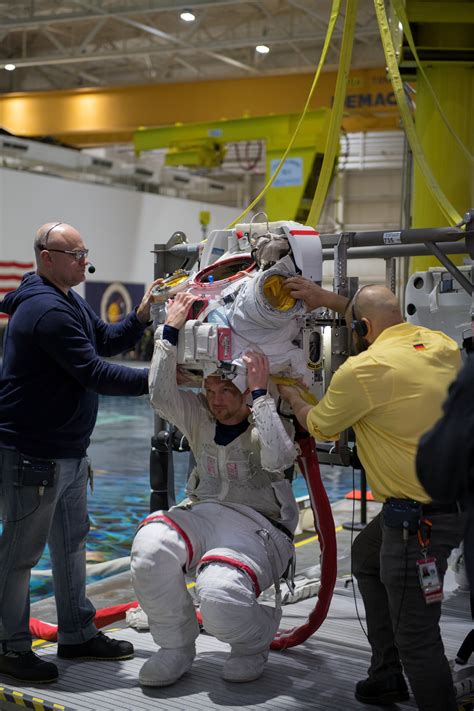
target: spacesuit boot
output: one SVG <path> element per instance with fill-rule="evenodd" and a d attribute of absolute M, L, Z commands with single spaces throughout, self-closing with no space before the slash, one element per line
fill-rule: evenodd
<path fill-rule="evenodd" d="M 184 647 L 176 648 L 161 648 L 148 659 L 140 670 L 139 677 L 140 684 L 144 686 L 167 686 L 173 684 L 191 668 L 196 652 L 195 643 Z"/>
<path fill-rule="evenodd" d="M 250 655 L 237 655 L 231 652 L 223 667 L 222 677 L 225 681 L 238 683 L 239 682 L 249 682 L 258 679 L 262 674 L 269 655 L 269 651 Z"/>

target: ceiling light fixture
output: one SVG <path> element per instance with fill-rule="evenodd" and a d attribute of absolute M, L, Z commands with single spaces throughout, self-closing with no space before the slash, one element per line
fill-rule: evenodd
<path fill-rule="evenodd" d="M 13 71 L 16 69 L 16 65 L 11 63 L 6 63 L 8 64 L 4 65 L 4 69 L 8 71 Z"/>
<path fill-rule="evenodd" d="M 260 54 L 267 54 L 270 52 L 270 48 L 266 45 L 257 45 L 255 48 L 256 52 Z"/>
<path fill-rule="evenodd" d="M 185 9 L 187 10 L 183 10 L 180 14 L 180 18 L 184 21 L 187 22 L 191 22 L 195 21 L 196 18 L 194 14 L 191 10 Z"/>

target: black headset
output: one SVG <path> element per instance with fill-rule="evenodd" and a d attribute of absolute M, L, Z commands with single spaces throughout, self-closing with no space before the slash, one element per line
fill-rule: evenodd
<path fill-rule="evenodd" d="M 356 313 L 356 304 L 360 291 L 369 285 L 364 285 L 356 291 L 352 300 L 352 317 L 351 328 L 359 337 L 363 337 L 367 335 L 368 331 L 367 323 L 358 317 Z"/>
<path fill-rule="evenodd" d="M 60 221 L 52 225 L 45 233 L 42 238 L 42 242 L 39 246 L 39 249 L 43 250 L 47 249 L 47 243 L 50 232 L 54 230 L 59 225 L 64 224 Z"/>

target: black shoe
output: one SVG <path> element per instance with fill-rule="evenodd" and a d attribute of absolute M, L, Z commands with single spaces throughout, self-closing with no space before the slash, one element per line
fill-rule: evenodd
<path fill-rule="evenodd" d="M 55 664 L 44 661 L 32 651 L 18 652 L 12 651 L 8 651 L 0 656 L 0 674 L 8 676 L 20 681 L 30 683 L 48 683 L 56 681 L 58 677 L 58 670 Z"/>
<path fill-rule="evenodd" d="M 86 642 L 78 644 L 58 644 L 57 654 L 59 658 L 71 659 L 119 660 L 131 659 L 134 655 L 134 649 L 132 644 L 128 642 L 116 640 L 108 637 L 99 631 L 97 635 Z"/>
<path fill-rule="evenodd" d="M 355 696 L 358 701 L 368 704 L 381 705 L 386 705 L 409 700 L 409 694 L 407 685 L 403 676 L 404 675 L 400 673 L 381 679 L 373 679 L 369 678 L 358 682 L 356 686 Z"/>

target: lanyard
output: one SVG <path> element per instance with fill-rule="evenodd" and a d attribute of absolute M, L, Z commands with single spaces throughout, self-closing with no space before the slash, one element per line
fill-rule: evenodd
<path fill-rule="evenodd" d="M 432 525 L 432 521 L 426 518 L 421 518 L 417 534 L 419 543 L 420 543 L 421 551 L 425 558 L 426 558 L 427 551 L 429 546 L 431 535 Z"/>

